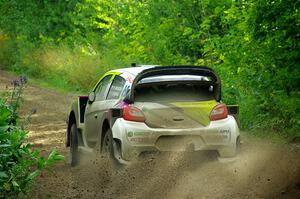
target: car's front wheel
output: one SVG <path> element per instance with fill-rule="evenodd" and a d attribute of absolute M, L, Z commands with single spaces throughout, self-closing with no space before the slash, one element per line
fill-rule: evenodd
<path fill-rule="evenodd" d="M 78 143 L 78 130 L 75 123 L 73 123 L 70 130 L 70 165 L 73 166 L 74 166 L 78 165 L 79 161 Z"/>

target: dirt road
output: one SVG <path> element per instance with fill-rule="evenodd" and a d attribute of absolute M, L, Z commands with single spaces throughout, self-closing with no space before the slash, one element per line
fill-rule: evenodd
<path fill-rule="evenodd" d="M 217 161 L 215 155 L 206 153 L 190 154 L 166 154 L 141 161 L 121 172 L 117 173 L 109 167 L 107 162 L 96 154 L 86 154 L 86 159 L 77 167 L 71 169 L 67 162 L 62 162 L 55 167 L 53 175 L 48 174 L 39 178 L 30 198 L 150 198 L 165 198 L 169 199 L 180 198 L 300 198 L 300 152 L 299 145 L 279 145 L 273 144 L 266 140 L 255 140 L 244 137 L 241 154 L 234 163 L 221 163 Z M 46 150 L 57 148 L 68 160 L 68 152 L 64 144 L 67 112 L 74 95 L 63 93 L 29 84 L 24 93 L 24 102 L 21 114 L 29 113 L 32 108 L 37 108 L 37 114 L 33 116 L 29 130 L 29 140 L 36 146 Z M 1 92 L 13 77 L 5 72 L 0 71 L 0 90 Z"/>

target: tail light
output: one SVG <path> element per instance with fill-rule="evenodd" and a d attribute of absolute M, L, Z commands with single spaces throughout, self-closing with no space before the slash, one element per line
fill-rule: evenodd
<path fill-rule="evenodd" d="M 227 118 L 228 114 L 227 106 L 224 104 L 220 104 L 216 105 L 213 109 L 210 114 L 210 120 L 213 121 Z"/>
<path fill-rule="evenodd" d="M 143 113 L 139 108 L 132 106 L 128 105 L 130 106 L 125 106 L 123 109 L 123 118 L 126 120 L 130 121 L 143 122 L 145 121 L 145 117 Z"/>

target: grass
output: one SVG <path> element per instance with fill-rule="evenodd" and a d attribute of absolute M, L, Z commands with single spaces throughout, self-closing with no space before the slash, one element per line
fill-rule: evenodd
<path fill-rule="evenodd" d="M 53 76 L 52 78 L 46 77 L 48 78 L 37 78 L 26 74 L 26 75 L 29 79 L 29 84 L 35 85 L 40 87 L 49 89 L 53 89 L 62 93 L 69 93 L 71 92 L 77 94 L 84 93 L 88 93 L 88 91 L 87 90 L 79 89 L 77 86 L 75 87 L 69 84 L 61 78 Z M 25 74 L 13 71 L 10 71 L 6 70 L 6 72 L 10 74 L 16 76 L 23 75 Z"/>
<path fill-rule="evenodd" d="M 78 93 L 87 92 L 82 90 L 81 90 L 75 87 L 73 87 L 63 80 L 53 77 L 55 78 L 48 78 L 44 79 L 34 78 L 30 77 L 30 83 L 37 85 L 41 87 L 50 89 L 54 89 L 63 93 L 67 93 L 72 92 Z"/>

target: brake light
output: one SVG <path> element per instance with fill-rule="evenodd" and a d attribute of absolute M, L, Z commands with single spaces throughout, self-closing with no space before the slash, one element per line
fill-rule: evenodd
<path fill-rule="evenodd" d="M 213 109 L 210 114 L 210 120 L 213 121 L 227 118 L 228 114 L 227 106 L 224 104 L 220 104 L 216 105 Z"/>
<path fill-rule="evenodd" d="M 123 109 L 123 117 L 125 120 L 132 121 L 141 122 L 145 122 L 145 117 L 143 113 L 139 108 L 132 106 L 128 105 L 130 106 L 125 106 Z"/>

